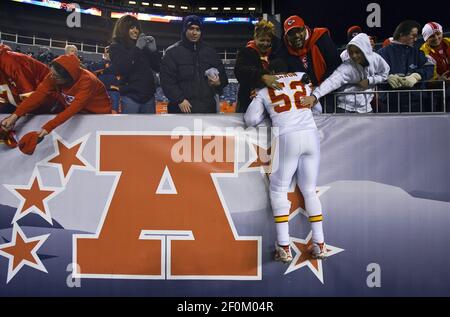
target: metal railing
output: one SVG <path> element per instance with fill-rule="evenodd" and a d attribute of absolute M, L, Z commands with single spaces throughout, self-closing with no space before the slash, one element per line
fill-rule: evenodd
<path fill-rule="evenodd" d="M 321 98 L 324 113 L 349 113 L 353 112 L 338 107 L 339 97 L 344 96 L 353 96 L 355 105 L 357 106 L 357 96 L 371 96 L 372 98 L 370 105 L 374 113 L 443 113 L 447 112 L 446 95 L 446 81 L 422 81 L 416 85 L 424 84 L 429 85 L 440 86 L 440 88 L 408 89 L 380 89 L 380 86 L 389 86 L 388 83 L 382 83 L 374 87 L 374 91 L 334 92 Z M 363 112 L 367 112 L 369 104 L 366 104 Z M 346 97 L 345 101 L 349 101 Z M 331 99 L 333 103 L 330 105 Z"/>
<path fill-rule="evenodd" d="M 79 52 L 86 53 L 90 53 L 103 54 L 105 46 L 100 45 L 96 44 L 86 44 L 82 42 L 76 42 L 65 40 L 57 40 L 50 38 L 45 38 L 34 36 L 25 36 L 17 34 L 8 33 L 0 31 L 0 40 L 1 42 L 5 41 L 17 44 L 18 45 L 23 45 L 41 47 L 45 47 L 57 49 L 64 49 L 66 45 L 74 45 L 78 47 Z M 220 57 L 225 65 L 234 65 L 237 55 L 237 51 L 228 51 L 226 50 L 218 53 Z M 160 52 L 164 53 L 165 49 Z"/>
<path fill-rule="evenodd" d="M 0 31 L 0 41 L 6 41 L 21 45 L 44 46 L 51 48 L 64 49 L 66 45 L 76 45 L 80 52 L 87 53 L 96 53 L 100 54 L 104 52 L 105 47 L 97 44 L 93 45 L 81 42 L 77 42 L 57 40 L 50 38 L 44 38 L 33 36 L 25 36 L 17 34 L 6 33 Z"/>

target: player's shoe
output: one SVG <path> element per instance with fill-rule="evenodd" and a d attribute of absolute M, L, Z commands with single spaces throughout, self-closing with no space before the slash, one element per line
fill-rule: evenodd
<path fill-rule="evenodd" d="M 321 260 L 327 258 L 328 255 L 327 250 L 325 243 L 315 243 L 313 242 L 310 248 L 311 248 L 311 254 L 314 259 L 319 259 Z"/>
<path fill-rule="evenodd" d="M 293 259 L 289 244 L 288 246 L 281 246 L 276 243 L 275 246 L 275 255 L 274 257 L 276 261 L 280 261 L 284 263 L 290 263 L 292 260 Z"/>

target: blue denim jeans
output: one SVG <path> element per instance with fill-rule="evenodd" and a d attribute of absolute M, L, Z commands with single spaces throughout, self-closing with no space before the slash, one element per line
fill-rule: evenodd
<path fill-rule="evenodd" d="M 121 98 L 120 93 L 120 92 L 112 90 L 108 90 L 108 94 L 110 98 L 112 106 L 112 109 L 117 112 L 119 112 L 120 98 Z"/>
<path fill-rule="evenodd" d="M 136 114 L 141 113 L 154 114 L 156 113 L 156 109 L 155 98 L 153 97 L 152 99 L 145 103 L 138 103 L 130 98 L 125 96 L 121 96 L 122 106 L 122 114 Z"/>

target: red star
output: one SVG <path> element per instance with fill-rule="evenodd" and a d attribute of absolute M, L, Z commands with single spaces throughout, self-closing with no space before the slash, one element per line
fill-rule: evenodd
<path fill-rule="evenodd" d="M 58 144 L 58 148 L 59 154 L 55 157 L 50 160 L 49 163 L 60 164 L 65 178 L 67 176 L 72 166 L 79 166 L 83 167 L 87 166 L 76 156 L 79 150 L 82 143 L 77 144 L 74 146 L 69 148 L 59 140 L 57 140 Z"/>
<path fill-rule="evenodd" d="M 15 245 L 7 247 L 0 247 L 3 252 L 7 253 L 13 257 L 12 266 L 12 270 L 15 270 L 23 261 L 27 261 L 37 265 L 39 265 L 32 253 L 34 249 L 40 241 L 39 240 L 30 242 L 25 242 L 21 235 L 16 232 L 16 236 Z"/>
<path fill-rule="evenodd" d="M 301 254 L 298 258 L 294 264 L 295 265 L 299 265 L 303 263 L 304 262 L 309 261 L 314 268 L 315 268 L 318 272 L 319 268 L 318 260 L 313 258 L 311 254 L 310 248 L 312 248 L 312 239 L 310 239 L 306 244 L 299 242 L 293 241 L 293 243 L 298 249 L 301 253 Z"/>
<path fill-rule="evenodd" d="M 311 254 L 312 236 L 312 232 L 310 232 L 306 239 L 302 240 L 291 236 L 291 245 L 295 256 L 293 260 L 290 264 L 285 274 L 288 274 L 296 271 L 304 267 L 309 268 L 314 275 L 319 279 L 321 283 L 324 283 L 323 272 L 323 260 L 314 259 Z M 337 247 L 326 244 L 327 247 L 328 257 L 330 257 L 344 251 L 344 250 Z"/>
<path fill-rule="evenodd" d="M 43 202 L 46 198 L 56 191 L 50 190 L 41 190 L 38 181 L 37 177 L 35 177 L 32 186 L 28 189 L 23 189 L 15 188 L 14 190 L 18 193 L 25 199 L 21 212 L 22 213 L 26 211 L 30 208 L 34 206 L 38 209 L 43 213 L 46 214 L 46 210 Z"/>
<path fill-rule="evenodd" d="M 297 210 L 299 208 L 303 208 L 301 209 L 305 210 L 305 205 L 304 198 L 298 186 L 296 184 L 294 192 L 289 192 L 288 195 L 288 199 L 291 203 L 290 214 L 291 214 Z"/>
<path fill-rule="evenodd" d="M 20 271 L 22 267 L 26 265 L 37 270 L 47 273 L 47 270 L 37 255 L 37 251 L 47 239 L 50 235 L 49 234 L 30 238 L 27 238 L 23 232 L 16 223 L 13 228 L 11 242 L 0 245 L 0 256 L 6 257 L 9 261 L 7 279 L 7 283 Z"/>

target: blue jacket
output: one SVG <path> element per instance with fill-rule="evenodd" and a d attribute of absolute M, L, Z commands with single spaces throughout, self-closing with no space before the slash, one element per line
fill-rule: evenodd
<path fill-rule="evenodd" d="M 421 75 L 423 81 L 432 79 L 434 69 L 434 65 L 430 63 L 423 53 L 417 46 L 412 47 L 407 45 L 392 43 L 392 44 L 379 50 L 377 53 L 383 57 L 390 67 L 390 74 L 396 74 L 405 76 L 413 73 L 417 73 Z"/>
<path fill-rule="evenodd" d="M 119 81 L 117 77 L 117 71 L 110 62 L 103 60 L 103 61 L 91 64 L 88 68 L 91 72 L 97 75 L 98 78 L 102 81 L 105 86 L 107 90 L 114 90 L 119 91 Z"/>

